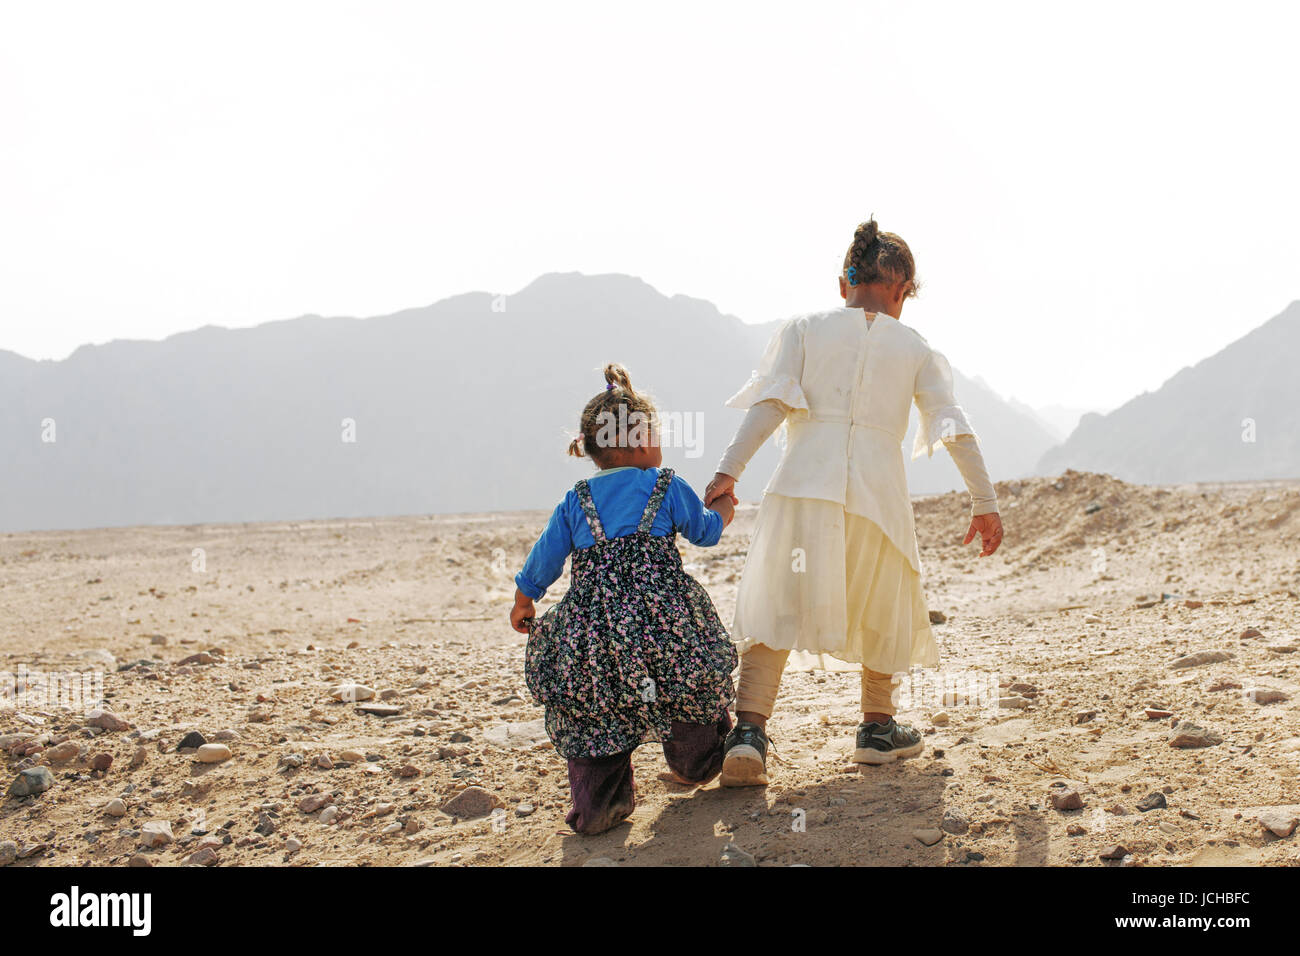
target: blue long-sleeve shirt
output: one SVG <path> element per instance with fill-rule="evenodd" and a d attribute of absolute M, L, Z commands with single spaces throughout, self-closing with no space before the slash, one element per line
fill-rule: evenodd
<path fill-rule="evenodd" d="M 595 542 L 575 490 L 571 489 L 553 512 L 547 526 L 533 547 L 515 581 L 520 591 L 534 600 L 541 598 L 548 587 L 562 575 L 566 559 L 572 551 L 592 546 Z M 612 539 L 635 532 L 659 474 L 659 468 L 622 467 L 599 472 L 587 480 L 606 538 Z M 682 533 L 693 545 L 708 547 L 719 543 L 724 524 L 721 515 L 704 507 L 702 500 L 685 480 L 675 474 L 650 530 L 651 535 L 666 536 L 674 532 Z"/>

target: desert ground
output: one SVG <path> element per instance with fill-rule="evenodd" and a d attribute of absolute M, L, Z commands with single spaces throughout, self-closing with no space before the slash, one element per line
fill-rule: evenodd
<path fill-rule="evenodd" d="M 776 744 L 766 790 L 681 786 L 668 779 L 657 744 L 637 751 L 638 808 L 627 823 L 594 838 L 566 830 L 567 778 L 523 683 L 524 637 L 508 627 L 514 574 L 546 519 L 542 512 L 4 534 L 0 539 L 0 671 L 8 672 L 7 698 L 0 697 L 0 865 L 289 865 L 818 865 L 1275 865 L 1300 863 L 1300 834 L 1285 835 L 1300 810 L 1300 726 L 1295 701 L 1300 676 L 1300 484 L 1138 487 L 1101 475 L 1068 472 L 1059 477 L 999 483 L 1006 543 L 988 560 L 960 543 L 967 525 L 963 494 L 915 499 L 926 592 L 945 663 L 900 684 L 901 717 L 925 732 L 924 755 L 877 769 L 850 764 L 858 696 L 853 669 L 788 671 L 769 730 Z M 685 562 L 729 621 L 756 507 L 750 500 L 716 548 L 681 547 Z M 42 674 L 88 692 L 102 682 L 102 700 L 51 700 Z M 562 579 L 538 609 L 564 594 Z"/>

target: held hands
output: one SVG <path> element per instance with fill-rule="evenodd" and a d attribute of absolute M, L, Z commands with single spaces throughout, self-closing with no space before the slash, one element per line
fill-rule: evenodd
<path fill-rule="evenodd" d="M 535 608 L 533 600 L 516 589 L 515 602 L 510 614 L 510 621 L 512 628 L 521 633 L 529 633 L 528 625 L 535 616 Z"/>
<path fill-rule="evenodd" d="M 715 499 L 712 503 L 706 506 L 717 513 L 722 517 L 724 524 L 724 528 L 729 525 L 734 518 L 735 510 L 735 505 L 732 497 L 724 494 Z"/>
<path fill-rule="evenodd" d="M 979 557 L 991 556 L 998 548 L 1001 543 L 1003 535 L 1002 524 L 998 513 L 994 512 L 973 517 L 965 538 L 962 545 L 970 544 L 978 534 L 981 538 L 982 548 Z"/>
<path fill-rule="evenodd" d="M 736 505 L 740 502 L 734 492 L 735 478 L 719 472 L 714 476 L 705 489 L 704 502 L 706 507 L 710 507 L 718 499 L 725 496 L 729 498 L 732 506 Z M 729 522 L 730 518 L 724 514 L 724 518 Z"/>

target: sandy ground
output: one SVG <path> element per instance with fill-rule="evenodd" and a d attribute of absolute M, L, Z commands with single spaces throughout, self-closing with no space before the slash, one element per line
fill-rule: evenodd
<path fill-rule="evenodd" d="M 543 513 L 8 534 L 0 538 L 0 671 L 102 677 L 103 707 L 131 726 L 113 731 L 90 726 L 84 699 L 60 707 L 34 696 L 0 701 L 0 740 L 6 790 L 25 768 L 49 767 L 49 790 L 0 802 L 0 865 L 274 865 L 717 864 L 729 842 L 766 865 L 1269 865 L 1300 862 L 1300 836 L 1274 837 L 1256 819 L 1263 808 L 1299 809 L 1300 726 L 1294 696 L 1300 683 L 1300 485 L 1142 488 L 1092 474 L 1000 484 L 1007 535 L 1000 554 L 982 561 L 960 543 L 966 523 L 960 494 L 916 500 L 929 607 L 947 616 L 937 629 L 945 664 L 902 685 L 903 715 L 927 734 L 923 756 L 881 769 L 850 764 L 858 695 L 855 672 L 788 672 L 770 729 L 777 745 L 768 789 L 689 788 L 667 781 L 658 747 L 642 747 L 635 759 L 640 804 L 629 822 L 597 838 L 567 832 L 565 767 L 546 740 L 522 680 L 523 638 L 507 626 L 513 575 L 544 522 Z M 729 621 L 755 510 L 749 504 L 713 550 L 682 546 L 685 560 Z M 369 714 L 329 693 L 342 682 L 366 684 L 395 715 Z M 231 758 L 207 765 L 176 745 L 192 730 L 230 749 Z M 1173 721 L 1192 721 L 1222 738 L 1202 748 L 1170 746 Z M 486 790 L 470 815 L 500 803 L 501 813 L 464 820 L 441 809 L 462 790 Z M 1051 796 L 1076 789 L 1081 809 L 1054 809 Z M 1175 660 L 1205 650 L 1226 658 L 1182 667 Z M 142 849 L 162 821 L 172 834 Z M 1109 863 L 1098 855 L 1117 844 L 1127 852 Z M 1152 793 L 1167 806 L 1138 809 Z M 941 830 L 932 846 L 916 833 Z"/>

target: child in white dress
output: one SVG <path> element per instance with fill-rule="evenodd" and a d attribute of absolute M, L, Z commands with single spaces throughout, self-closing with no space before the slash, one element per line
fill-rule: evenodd
<path fill-rule="evenodd" d="M 732 637 L 742 655 L 736 712 L 738 723 L 727 742 L 723 786 L 766 785 L 767 725 L 789 651 L 797 649 L 862 664 L 862 723 L 858 729 L 854 761 L 877 765 L 921 753 L 920 733 L 894 720 L 893 675 L 915 666 L 935 666 L 939 660 L 920 581 L 921 568 L 901 449 L 913 401 L 922 418 L 911 457 L 947 447 L 973 499 L 967 545 L 979 534 L 984 557 L 996 551 L 1003 535 L 995 497 L 970 420 L 954 398 L 951 370 L 945 358 L 899 319 L 904 300 L 916 294 L 914 257 L 900 236 L 880 232 L 874 220 L 858 226 L 838 283 L 847 308 L 791 319 L 775 334 L 750 381 L 726 404 L 750 409 L 705 493 L 705 503 L 730 493 L 756 449 L 784 422 L 788 436 L 781 462 L 765 490 L 739 588 Z"/>

